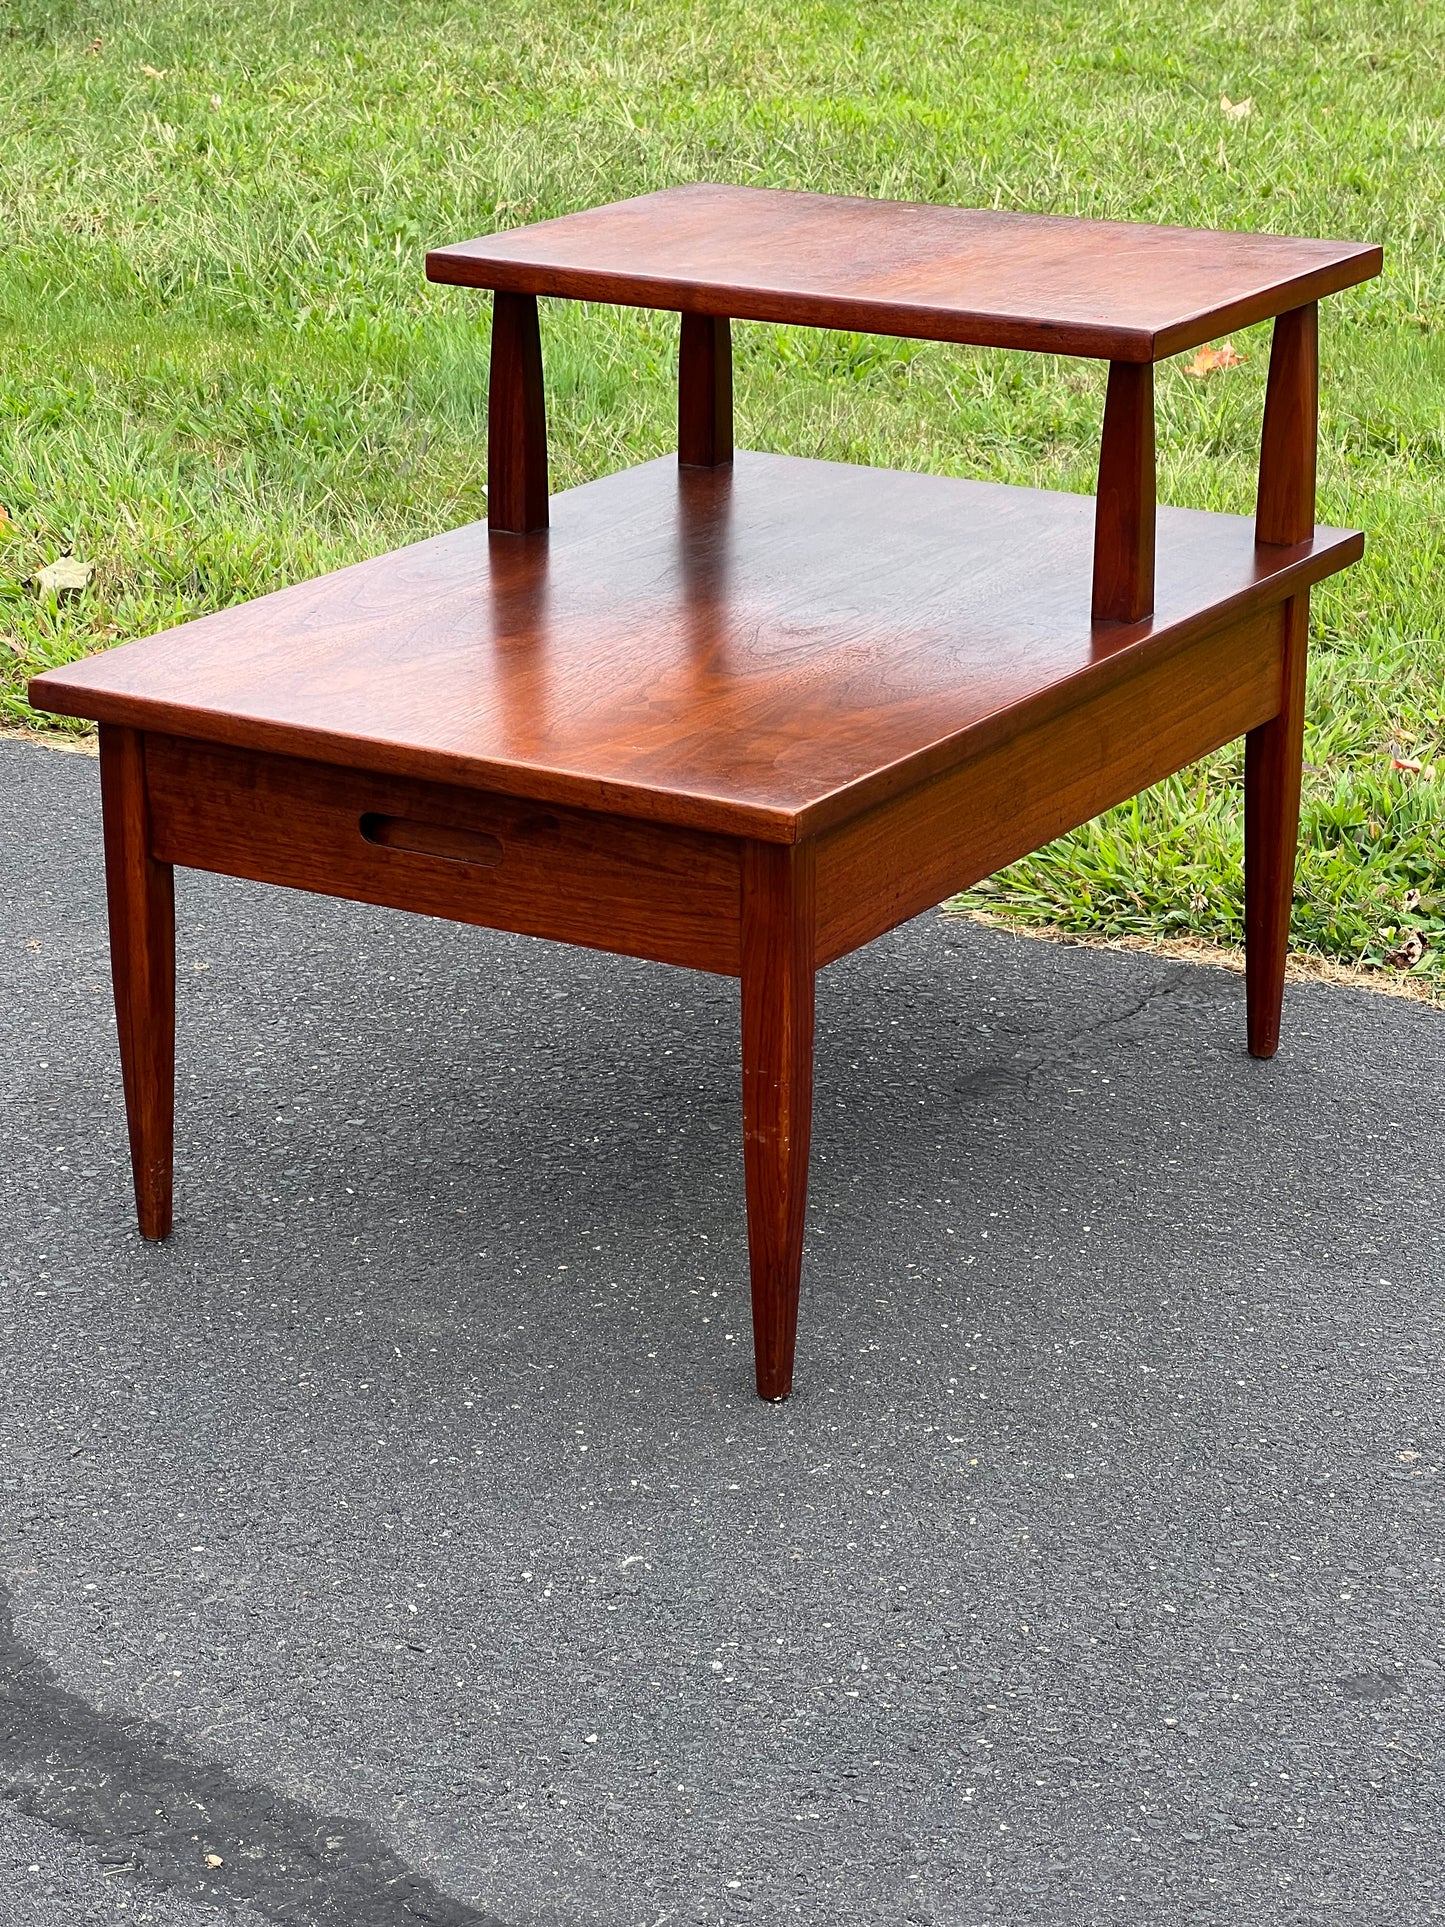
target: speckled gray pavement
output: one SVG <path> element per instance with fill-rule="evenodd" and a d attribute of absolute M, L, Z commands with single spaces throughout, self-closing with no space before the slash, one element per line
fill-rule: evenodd
<path fill-rule="evenodd" d="M 1244 1054 L 1241 983 L 1220 970 L 1032 942 L 929 915 L 824 974 L 809 1240 L 795 1398 L 769 1409 L 751 1394 L 733 984 L 198 875 L 179 877 L 179 1219 L 167 1246 L 147 1249 L 133 1230 L 108 985 L 94 762 L 0 741 L 4 1186 L 0 1198 L 0 1502 L 8 1608 L 0 1616 L 0 1923 L 662 1927 L 667 1923 L 1408 1924 L 1443 1918 L 1441 1469 L 1445 1386 L 1445 1018 L 1416 1005 L 1333 988 L 1291 986 L 1282 1056 L 1261 1066 Z"/>

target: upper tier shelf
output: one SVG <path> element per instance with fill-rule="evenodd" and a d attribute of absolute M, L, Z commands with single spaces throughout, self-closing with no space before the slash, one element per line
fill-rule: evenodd
<path fill-rule="evenodd" d="M 1360 555 L 1360 536 L 1323 527 L 1296 547 L 1259 547 L 1248 519 L 1171 507 L 1159 512 L 1158 606 L 1150 621 L 1091 624 L 1087 610 L 1094 506 L 1091 497 L 742 452 L 733 467 L 687 470 L 664 458 L 556 496 L 550 533 L 494 536 L 474 524 L 46 673 L 30 684 L 36 706 L 131 726 L 769 840 L 790 841 L 848 817 L 1107 687 L 1149 652 L 1172 650 L 1219 623 L 1276 604 Z"/>
<path fill-rule="evenodd" d="M 891 202 L 699 183 L 434 250 L 426 258 L 432 281 L 534 294 L 1133 362 L 1154 362 L 1373 277 L 1382 266 L 1379 246 Z"/>

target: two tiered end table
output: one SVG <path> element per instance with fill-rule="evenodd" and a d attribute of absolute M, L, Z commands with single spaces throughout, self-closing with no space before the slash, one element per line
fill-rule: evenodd
<path fill-rule="evenodd" d="M 30 685 L 35 706 L 98 720 L 115 995 L 140 1231 L 161 1239 L 171 1227 L 174 1053 L 173 864 L 185 865 L 740 977 L 743 1134 L 757 1386 L 771 1400 L 791 1390 L 810 1131 L 815 971 L 1240 734 L 1245 735 L 1248 1048 L 1267 1058 L 1278 1040 L 1298 818 L 1309 587 L 1361 555 L 1361 535 L 1314 525 L 1318 299 L 1379 272 L 1377 247 L 699 185 L 670 190 L 432 252 L 430 278 L 493 291 L 487 520 L 43 675 Z M 1109 362 L 1097 498 L 733 450 L 730 321 L 735 318 L 1089 357 Z M 677 453 L 550 497 L 538 296 L 620 303 L 681 313 Z M 1254 520 L 1155 504 L 1153 369 L 1159 360 L 1270 316 L 1275 320 Z"/>

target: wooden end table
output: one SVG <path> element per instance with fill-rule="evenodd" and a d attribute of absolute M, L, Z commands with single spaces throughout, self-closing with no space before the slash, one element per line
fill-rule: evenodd
<path fill-rule="evenodd" d="M 702 185 L 674 189 L 430 253 L 430 278 L 493 290 L 487 520 L 35 678 L 35 706 L 98 720 L 115 997 L 140 1231 L 162 1239 L 172 1224 L 175 863 L 740 977 L 744 1152 L 757 1384 L 768 1400 L 791 1390 L 810 1131 L 815 971 L 1233 738 L 1245 733 L 1248 1048 L 1265 1058 L 1277 1047 L 1298 819 L 1309 588 L 1362 554 L 1360 534 L 1314 526 L 1318 298 L 1378 273 L 1379 248 Z M 730 317 L 1108 359 L 1098 499 L 733 450 Z M 678 454 L 548 498 L 539 294 L 680 311 Z M 1156 505 L 1152 378 L 1155 361 L 1275 316 L 1255 520 Z"/>

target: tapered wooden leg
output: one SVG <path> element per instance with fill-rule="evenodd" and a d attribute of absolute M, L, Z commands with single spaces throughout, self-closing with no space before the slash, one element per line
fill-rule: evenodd
<path fill-rule="evenodd" d="M 1278 1048 L 1299 826 L 1308 629 L 1308 590 L 1286 603 L 1281 713 L 1246 738 L 1245 817 L 1246 948 L 1248 1044 L 1251 1055 L 1268 1059 Z M 1262 437 L 1255 538 L 1262 545 L 1294 545 L 1311 539 L 1315 512 L 1318 363 L 1317 308 L 1309 305 L 1280 315 L 1275 322 Z"/>
<path fill-rule="evenodd" d="M 527 533 L 546 529 L 549 524 L 548 479 L 545 407 L 538 312 L 536 296 L 498 291 L 494 297 L 489 385 L 488 432 L 488 526 L 498 532 Z"/>
<path fill-rule="evenodd" d="M 172 1224 L 175 1000 L 173 868 L 151 856 L 143 735 L 136 730 L 102 724 L 100 731 L 100 762 L 112 974 L 139 1228 L 144 1238 L 163 1239 Z"/>
<path fill-rule="evenodd" d="M 812 845 L 753 844 L 746 846 L 743 889 L 741 978 L 744 1144 L 756 1380 L 760 1398 L 781 1401 L 791 1390 L 803 1243 L 811 1120 L 814 1010 L 814 906 Z"/>
<path fill-rule="evenodd" d="M 1110 365 L 1101 447 L 1096 505 L 1092 614 L 1096 620 L 1140 621 L 1152 613 L 1155 599 L 1156 473 L 1153 364 L 1115 362 Z"/>
<path fill-rule="evenodd" d="M 1279 315 L 1275 321 L 1262 434 L 1256 517 L 1256 541 L 1272 545 L 1291 545 L 1307 540 L 1314 531 L 1316 491 L 1318 392 L 1318 313 L 1316 303 Z"/>
<path fill-rule="evenodd" d="M 733 454 L 732 356 L 729 318 L 683 312 L 681 319 L 678 402 L 678 442 L 680 466 L 718 467 L 732 462 Z"/>
<path fill-rule="evenodd" d="M 1279 715 L 1246 736 L 1245 793 L 1245 898 L 1248 1051 L 1255 1057 L 1269 1059 L 1278 1049 L 1299 827 L 1309 599 L 1307 589 L 1285 604 L 1283 704 Z"/>

